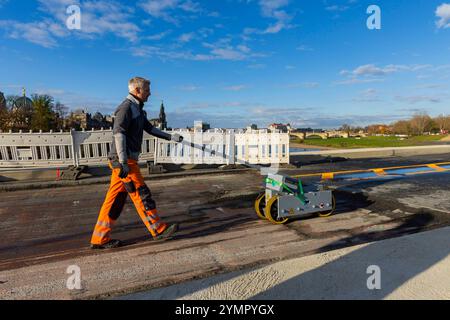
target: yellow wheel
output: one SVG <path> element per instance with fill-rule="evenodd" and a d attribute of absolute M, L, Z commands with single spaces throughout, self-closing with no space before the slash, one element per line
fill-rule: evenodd
<path fill-rule="evenodd" d="M 264 214 L 265 210 L 266 203 L 265 192 L 261 194 L 260 194 L 255 201 L 254 205 L 255 211 L 260 219 L 261 219 L 265 220 L 266 218 Z"/>
<path fill-rule="evenodd" d="M 286 218 L 278 218 L 278 202 L 279 198 L 278 196 L 274 196 L 269 199 L 269 200 L 265 209 L 265 217 L 270 221 L 275 224 L 283 224 L 285 223 L 290 219 Z"/>
<path fill-rule="evenodd" d="M 336 200 L 334 195 L 332 195 L 332 209 L 328 212 L 322 213 L 318 213 L 318 216 L 321 217 L 330 217 L 334 213 L 336 206 Z"/>

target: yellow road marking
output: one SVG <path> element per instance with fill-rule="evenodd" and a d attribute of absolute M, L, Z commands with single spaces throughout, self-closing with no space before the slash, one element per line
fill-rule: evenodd
<path fill-rule="evenodd" d="M 443 171 L 447 171 L 449 169 L 442 168 L 439 166 L 435 164 L 429 164 L 428 167 L 441 172 Z"/>
<path fill-rule="evenodd" d="M 373 172 L 380 176 L 382 176 L 386 175 L 386 171 L 385 173 L 384 169 L 374 169 Z"/>
<path fill-rule="evenodd" d="M 325 180 L 333 180 L 334 178 L 334 173 L 323 173 L 322 175 L 322 179 Z"/>
<path fill-rule="evenodd" d="M 415 165 L 401 166 L 382 168 L 369 169 L 361 170 L 357 170 L 341 171 L 331 172 L 313 173 L 311 174 L 295 175 L 291 177 L 298 178 L 308 177 L 321 176 L 325 180 L 332 180 L 337 175 L 345 174 L 366 173 L 375 172 L 378 176 L 383 171 L 385 175 L 387 170 L 394 170 L 414 168 L 428 167 L 433 169 L 439 171 L 439 172 L 450 171 L 450 169 L 446 169 L 439 166 L 450 165 L 450 162 L 442 162 L 444 163 L 427 164 Z M 407 175 L 413 174 L 428 173 L 433 171 L 426 171 L 428 172 L 410 173 Z"/>

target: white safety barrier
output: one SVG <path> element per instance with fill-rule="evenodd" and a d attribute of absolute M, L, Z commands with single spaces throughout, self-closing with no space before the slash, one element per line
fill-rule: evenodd
<path fill-rule="evenodd" d="M 160 163 L 191 164 L 233 164 L 237 163 L 258 164 L 274 164 L 289 163 L 289 135 L 286 133 L 270 133 L 265 130 L 255 130 L 243 132 L 232 130 L 227 130 L 215 129 L 204 132 L 195 132 L 184 130 L 179 130 L 170 133 L 178 133 L 184 137 L 184 142 L 180 144 L 159 139 L 157 139 L 155 162 Z"/>
<path fill-rule="evenodd" d="M 156 163 L 197 164 L 230 164 L 239 163 L 260 164 L 289 163 L 289 135 L 285 133 L 269 133 L 265 130 L 254 130 L 245 132 L 215 129 L 205 132 L 182 130 L 167 132 L 171 134 L 176 132 L 184 137 L 184 142 L 181 144 L 156 138 L 145 133 L 141 152 L 140 161 L 152 160 Z M 81 131 L 38 133 L 10 133 L 0 133 L 0 168 L 23 167 L 57 167 L 73 165 L 77 166 L 84 165 L 103 164 L 107 162 L 112 140 L 112 130 L 101 130 L 99 131 Z"/>

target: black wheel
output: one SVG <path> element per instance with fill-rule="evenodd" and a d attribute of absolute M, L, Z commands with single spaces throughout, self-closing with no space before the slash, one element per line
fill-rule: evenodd
<path fill-rule="evenodd" d="M 260 219 L 265 220 L 266 220 L 265 213 L 264 215 L 265 211 L 266 201 L 265 192 L 261 194 L 260 194 L 255 201 L 254 207 L 255 209 L 255 211 Z"/>
<path fill-rule="evenodd" d="M 332 195 L 332 209 L 330 211 L 322 213 L 318 213 L 318 216 L 321 217 L 329 217 L 334 214 L 334 213 L 336 206 L 336 200 L 334 195 Z"/>
<path fill-rule="evenodd" d="M 270 198 L 265 209 L 265 217 L 270 221 L 275 224 L 285 224 L 290 219 L 286 218 L 278 218 L 278 200 L 279 200 L 278 196 L 272 196 L 274 197 Z"/>

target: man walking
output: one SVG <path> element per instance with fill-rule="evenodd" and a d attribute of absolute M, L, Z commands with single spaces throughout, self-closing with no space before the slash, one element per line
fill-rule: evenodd
<path fill-rule="evenodd" d="M 183 137 L 178 134 L 170 135 L 152 126 L 148 120 L 146 113 L 143 109 L 145 103 L 151 94 L 150 89 L 150 81 L 139 77 L 135 77 L 129 81 L 129 94 L 115 112 L 112 147 L 109 156 L 109 165 L 112 170 L 111 183 L 105 200 L 101 208 L 97 222 L 91 240 L 91 249 L 102 249 L 119 247 L 122 242 L 110 238 L 112 227 L 119 217 L 124 206 L 127 196 L 130 196 L 143 222 L 155 240 L 161 240 L 169 238 L 179 229 L 177 224 L 168 225 L 161 220 L 157 213 L 156 206 L 149 189 L 145 183 L 138 165 L 138 159 L 141 149 L 144 130 L 148 133 L 159 138 L 179 142 L 183 142 Z"/>

